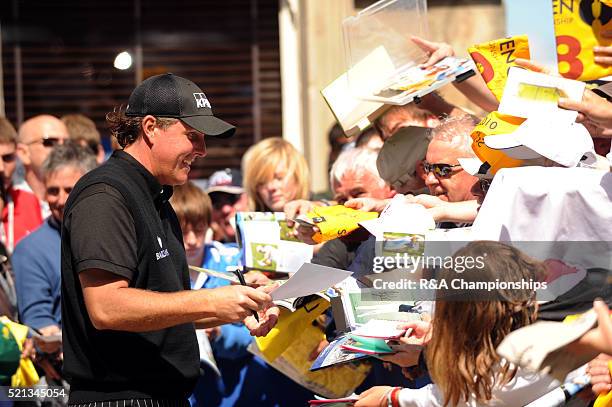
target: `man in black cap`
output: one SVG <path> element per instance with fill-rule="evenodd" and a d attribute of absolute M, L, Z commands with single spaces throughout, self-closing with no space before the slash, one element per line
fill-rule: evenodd
<path fill-rule="evenodd" d="M 193 160 L 206 155 L 204 136 L 230 137 L 236 128 L 214 116 L 207 96 L 193 82 L 169 73 L 148 78 L 132 92 L 127 109 L 108 113 L 107 119 L 112 132 L 124 150 L 115 152 L 105 164 L 91 172 L 76 184 L 66 205 L 62 233 L 62 313 L 65 374 L 71 385 L 70 404 L 94 404 L 110 401 L 110 406 L 163 405 L 189 406 L 187 399 L 199 374 L 199 356 L 194 325 L 211 326 L 243 320 L 253 335 L 265 335 L 274 324 L 279 313 L 266 290 L 236 285 L 207 290 L 191 290 L 180 226 L 168 200 L 172 193 L 172 186 L 186 183 Z M 259 310 L 259 323 L 251 314 Z"/>

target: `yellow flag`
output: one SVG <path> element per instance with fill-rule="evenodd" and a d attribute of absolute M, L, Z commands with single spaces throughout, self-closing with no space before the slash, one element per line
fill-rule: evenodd
<path fill-rule="evenodd" d="M 374 219 L 378 217 L 378 213 L 374 212 L 366 212 L 357 210 L 340 205 L 328 206 L 316 207 L 311 212 L 307 213 L 307 217 L 316 225 L 320 232 L 315 233 L 312 238 L 315 242 L 320 243 L 338 238 L 346 235 L 359 228 L 359 222 L 366 220 Z"/>
<path fill-rule="evenodd" d="M 598 79 L 612 74 L 612 67 L 608 67 L 595 63 L 594 59 L 593 46 L 612 46 L 612 39 L 603 37 L 602 32 L 612 29 L 612 2 L 599 0 L 552 0 L 555 35 L 556 36 L 558 67 L 559 73 L 567 78 L 585 81 Z"/>
<path fill-rule="evenodd" d="M 19 362 L 19 366 L 15 374 L 11 378 L 11 386 L 16 387 L 31 386 L 35 384 L 40 380 L 37 372 L 31 359 L 22 357 Z M 23 350 L 24 343 L 27 337 L 28 327 L 14 322 L 10 320 L 5 316 L 1 316 L 0 321 L 8 328 L 15 339 L 20 351 Z"/>
<path fill-rule="evenodd" d="M 530 59 L 528 39 L 526 35 L 521 35 L 490 41 L 485 43 L 474 45 L 468 48 L 471 57 L 474 61 L 487 86 L 500 102 L 506 82 L 508 69 L 516 64 L 513 62 L 518 58 Z"/>

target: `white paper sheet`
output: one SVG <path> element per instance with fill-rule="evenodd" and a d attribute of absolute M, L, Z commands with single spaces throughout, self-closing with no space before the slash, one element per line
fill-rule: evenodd
<path fill-rule="evenodd" d="M 272 299 L 277 300 L 307 296 L 325 290 L 349 277 L 353 273 L 348 271 L 309 263 L 304 263 L 294 275 L 281 286 L 271 293 Z"/>
<path fill-rule="evenodd" d="M 498 110 L 501 113 L 526 118 L 545 115 L 551 112 L 556 112 L 558 121 L 561 116 L 565 116 L 565 122 L 570 123 L 575 120 L 577 113 L 573 111 L 563 110 L 559 108 L 555 100 L 545 97 L 539 98 L 534 94 L 529 97 L 521 97 L 521 87 L 528 85 L 544 88 L 550 88 L 557 89 L 565 93 L 565 97 L 575 101 L 581 101 L 585 86 L 584 82 L 577 81 L 530 71 L 516 67 L 511 67 L 508 73 L 508 78 L 505 86 L 503 95 Z"/>

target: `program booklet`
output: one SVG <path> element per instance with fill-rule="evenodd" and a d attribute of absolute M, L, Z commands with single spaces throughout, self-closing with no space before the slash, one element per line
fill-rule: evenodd
<path fill-rule="evenodd" d="M 242 253 L 242 261 L 246 271 L 254 269 L 267 272 L 288 273 L 295 272 L 305 263 L 310 262 L 313 255 L 313 246 L 305 244 L 294 237 L 291 230 L 287 225 L 284 213 L 276 212 L 238 212 L 236 215 L 237 241 Z"/>
<path fill-rule="evenodd" d="M 328 367 L 352 362 L 369 357 L 368 354 L 356 352 L 351 352 L 344 349 L 341 347 L 349 340 L 349 336 L 341 336 L 330 343 L 318 356 L 310 368 L 310 371 L 314 371 Z"/>

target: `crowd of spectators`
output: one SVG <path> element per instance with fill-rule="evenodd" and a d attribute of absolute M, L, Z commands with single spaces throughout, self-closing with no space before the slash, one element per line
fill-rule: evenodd
<path fill-rule="evenodd" d="M 359 136 L 346 139 L 337 126 L 330 132 L 329 199 L 314 199 L 310 189 L 310 172 L 304 156 L 290 143 L 278 137 L 268 137 L 251 146 L 242 157 L 242 168 L 219 169 L 200 187 L 191 182 L 174 188 L 171 203 L 180 221 L 188 264 L 220 272 L 241 265 L 241 254 L 236 242 L 235 214 L 242 211 L 284 212 L 297 239 L 314 246 L 313 263 L 353 271 L 358 279 L 372 273 L 376 241 L 363 227 L 347 236 L 316 245 L 313 236 L 318 230 L 292 221 L 318 206 L 343 205 L 353 209 L 382 213 L 396 200 L 424 206 L 441 231 L 469 227 L 477 221 L 490 187 L 496 186 L 496 177 L 476 174 L 463 163 L 476 159 L 470 135 L 481 118 L 433 93 L 423 97 L 421 103 L 391 107 Z M 2 218 L 0 253 L 10 261 L 3 262 L 2 312 L 51 340 L 34 340 L 35 350 L 27 349 L 47 384 L 67 385 L 62 379 L 60 283 L 60 227 L 67 198 L 80 177 L 105 161 L 100 134 L 92 120 L 77 113 L 58 118 L 50 115 L 32 116 L 16 129 L 6 118 L 0 118 L 0 203 Z M 522 290 L 517 294 L 499 293 L 503 300 L 454 302 L 437 300 L 427 308 L 428 318 L 406 324 L 413 336 L 398 341 L 396 354 L 373 362 L 372 372 L 360 387 L 357 406 L 496 405 L 525 405 L 563 384 L 543 373 L 531 373 L 506 361 L 495 352 L 498 345 L 511 332 L 545 318 L 532 291 Z M 253 340 L 243 323 L 235 323 L 197 331 L 203 373 L 190 400 L 194 405 L 213 406 L 258 405 L 303 405 L 314 395 L 247 351 Z M 580 308 L 568 301 L 555 308 L 556 321 L 585 310 L 602 294 L 604 301 L 594 302 L 600 323 L 571 348 L 593 353 L 593 360 L 582 370 L 590 373 L 591 385 L 582 394 L 586 401 L 612 390 L 608 360 L 612 359 L 612 330 L 606 304 L 612 297 L 604 290 L 580 299 Z M 530 257 L 513 247 L 499 242 L 472 242 L 455 254 L 460 257 L 488 252 L 481 278 L 519 280 L 545 280 L 555 273 L 550 264 Z M 609 145 L 608 129 L 612 129 L 612 104 L 598 94 L 586 89 L 581 103 L 560 99 L 559 107 L 579 111 L 578 121 L 586 124 L 593 137 Z M 496 108 L 479 74 L 457 87 L 476 104 L 489 111 Z M 190 270 L 191 289 L 197 290 L 223 286 L 227 281 Z M 432 56 L 426 65 L 453 53 L 448 45 L 423 41 L 419 43 Z M 585 169 L 592 177 L 609 177 L 610 163 L 600 156 L 597 164 Z M 313 352 L 313 358 L 337 335 L 331 314 L 325 338 Z M 249 283 L 265 284 L 269 279 L 261 273 L 246 273 Z M 605 222 L 594 214 L 589 228 Z M 536 220 L 543 223 L 573 220 L 553 218 Z M 547 185 L 538 185 L 540 193 L 546 198 Z M 522 61 L 522 65 L 536 70 L 537 65 Z M 418 378 L 408 371 L 420 366 Z M 549 160 L 546 166 L 562 166 Z M 609 197 L 606 212 L 611 217 Z M 539 227 L 534 218 L 534 235 Z M 18 178 L 18 165 L 24 170 Z M 211 354 L 217 363 L 209 364 Z M 508 206 L 522 204 L 509 201 Z"/>

